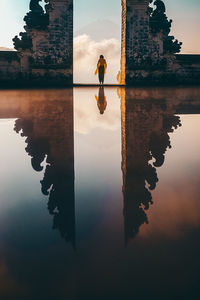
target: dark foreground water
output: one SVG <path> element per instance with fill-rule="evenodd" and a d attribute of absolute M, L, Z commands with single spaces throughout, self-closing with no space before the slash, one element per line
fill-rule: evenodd
<path fill-rule="evenodd" d="M 93 300 L 188 299 L 200 299 L 200 139 L 200 88 L 138 88 L 134 89 L 114 88 L 82 88 L 55 90 L 44 90 L 0 91 L 0 172 L 1 176 L 0 187 L 0 300 L 8 300 L 69 300 Z"/>

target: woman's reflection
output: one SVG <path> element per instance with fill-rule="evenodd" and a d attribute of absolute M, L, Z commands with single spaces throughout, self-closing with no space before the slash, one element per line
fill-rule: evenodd
<path fill-rule="evenodd" d="M 102 86 L 99 87 L 99 93 L 97 97 L 95 94 L 95 100 L 96 98 L 98 108 L 100 112 L 100 114 L 104 114 L 105 109 L 106 111 L 107 104 L 106 97 L 104 91 L 104 87 Z"/>

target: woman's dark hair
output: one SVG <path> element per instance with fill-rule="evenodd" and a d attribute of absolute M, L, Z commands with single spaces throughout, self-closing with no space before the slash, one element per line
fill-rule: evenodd
<path fill-rule="evenodd" d="M 104 56 L 102 55 L 100 55 L 100 58 L 104 58 Z"/>

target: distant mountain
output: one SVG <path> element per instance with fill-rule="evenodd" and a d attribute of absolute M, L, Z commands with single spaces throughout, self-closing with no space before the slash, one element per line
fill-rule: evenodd
<path fill-rule="evenodd" d="M 117 24 L 109 20 L 100 20 L 93 22 L 84 27 L 79 30 L 75 32 L 75 37 L 85 34 L 89 35 L 93 40 L 97 41 L 101 41 L 101 40 L 114 38 L 120 40 L 120 32 L 121 28 L 119 23 L 117 26 Z"/>
<path fill-rule="evenodd" d="M 0 51 L 14 51 L 14 49 L 13 48 L 1 47 L 0 46 Z"/>

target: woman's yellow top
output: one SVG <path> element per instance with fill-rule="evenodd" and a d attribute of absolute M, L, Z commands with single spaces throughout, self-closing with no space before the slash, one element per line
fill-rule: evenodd
<path fill-rule="evenodd" d="M 106 72 L 107 64 L 105 59 L 104 58 L 100 58 L 97 64 L 97 68 L 95 72 L 95 76 L 99 71 L 99 68 L 100 66 L 104 66 L 104 75 Z"/>

